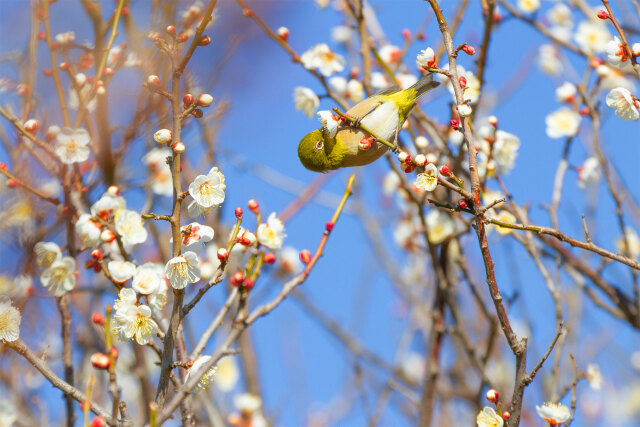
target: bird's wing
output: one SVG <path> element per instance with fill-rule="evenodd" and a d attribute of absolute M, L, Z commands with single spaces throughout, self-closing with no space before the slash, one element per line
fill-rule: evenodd
<path fill-rule="evenodd" d="M 376 105 L 380 100 L 379 95 L 374 95 L 357 104 L 347 111 L 347 114 L 355 118 L 362 116 L 370 112 Z"/>

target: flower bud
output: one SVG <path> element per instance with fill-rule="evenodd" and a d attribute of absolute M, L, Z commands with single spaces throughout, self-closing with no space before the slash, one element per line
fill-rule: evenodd
<path fill-rule="evenodd" d="M 217 258 L 221 261 L 219 262 L 224 263 L 228 260 L 229 254 L 228 250 L 225 248 L 219 248 L 217 252 Z"/>
<path fill-rule="evenodd" d="M 0 169 L 5 170 L 3 171 L 8 171 L 8 167 L 5 162 L 0 162 Z"/>
<path fill-rule="evenodd" d="M 511 415 L 509 411 L 504 411 L 502 414 L 502 416 L 503 420 L 507 420 L 509 419 Z"/>
<path fill-rule="evenodd" d="M 330 221 L 328 221 L 325 225 L 326 231 L 331 232 L 334 227 L 334 222 Z"/>
<path fill-rule="evenodd" d="M 492 403 L 497 403 L 499 399 L 499 394 L 495 389 L 491 389 L 487 391 L 486 396 L 487 400 Z"/>
<path fill-rule="evenodd" d="M 20 183 L 17 179 L 13 178 L 11 178 L 6 181 L 6 183 L 7 187 L 11 188 L 15 188 L 19 187 Z"/>
<path fill-rule="evenodd" d="M 408 161 L 406 163 L 402 163 L 401 165 L 401 169 L 406 173 L 411 173 L 415 169 L 415 165 L 409 158 Z"/>
<path fill-rule="evenodd" d="M 420 135 L 415 138 L 415 144 L 417 148 L 422 149 L 426 149 L 429 145 L 429 140 L 424 136 Z"/>
<path fill-rule="evenodd" d="M 287 41 L 290 33 L 289 29 L 285 27 L 280 27 L 277 29 L 277 33 L 280 38 L 285 41 Z"/>
<path fill-rule="evenodd" d="M 421 41 L 427 40 L 426 39 L 426 37 L 424 33 L 423 32 L 419 32 L 417 35 L 417 38 Z"/>
<path fill-rule="evenodd" d="M 250 290 L 254 287 L 255 283 L 255 280 L 251 279 L 246 279 L 243 283 L 244 288 L 248 290 Z"/>
<path fill-rule="evenodd" d="M 398 153 L 398 159 L 401 163 L 405 163 L 410 157 L 409 153 L 405 151 Z"/>
<path fill-rule="evenodd" d="M 468 205 L 466 200 L 464 199 L 460 199 L 458 202 L 458 207 L 462 209 L 468 208 L 467 207 Z"/>
<path fill-rule="evenodd" d="M 188 34 L 185 33 L 181 33 L 177 38 L 176 40 L 180 43 L 186 42 L 189 38 Z"/>
<path fill-rule="evenodd" d="M 119 187 L 115 185 L 113 185 L 108 187 L 107 192 L 108 192 L 113 195 L 118 196 L 119 194 Z"/>
<path fill-rule="evenodd" d="M 102 260 L 103 256 L 102 252 L 100 249 L 96 249 L 91 252 L 91 254 L 92 258 L 96 260 Z"/>
<path fill-rule="evenodd" d="M 238 207 L 234 211 L 236 218 L 241 218 L 243 216 L 243 212 L 242 208 Z"/>
<path fill-rule="evenodd" d="M 104 316 L 100 313 L 96 312 L 92 314 L 91 319 L 92 323 L 93 323 L 104 328 L 105 322 Z"/>
<path fill-rule="evenodd" d="M 372 147 L 372 138 L 370 137 L 364 137 L 362 138 L 361 138 L 358 144 L 359 144 L 359 149 L 365 151 Z"/>
<path fill-rule="evenodd" d="M 253 10 L 248 8 L 244 8 L 243 11 L 243 15 L 246 17 L 250 17 L 254 15 Z"/>
<path fill-rule="evenodd" d="M 183 103 L 185 107 L 185 108 L 190 106 L 194 102 L 194 98 L 192 94 L 188 93 L 184 95 L 183 99 Z"/>
<path fill-rule="evenodd" d="M 237 271 L 231 278 L 230 280 L 232 285 L 237 287 L 242 285 L 244 281 L 244 275 L 242 271 Z"/>
<path fill-rule="evenodd" d="M 147 82 L 148 84 L 154 86 L 159 86 L 161 85 L 161 81 L 159 77 L 156 75 L 150 75 L 149 77 L 148 75 Z"/>
<path fill-rule="evenodd" d="M 98 416 L 91 421 L 90 427 L 104 427 L 107 425 L 106 422 L 102 416 Z"/>
<path fill-rule="evenodd" d="M 604 10 L 599 10 L 597 13 L 597 17 L 600 19 L 605 20 L 609 18 L 609 14 Z"/>
<path fill-rule="evenodd" d="M 417 155 L 416 155 L 414 160 L 415 160 L 416 165 L 420 167 L 424 167 L 427 162 L 427 159 L 425 155 L 423 154 L 419 154 Z"/>
<path fill-rule="evenodd" d="M 456 108 L 461 117 L 467 117 L 471 115 L 472 111 L 472 107 L 467 104 L 461 104 L 456 107 Z"/>
<path fill-rule="evenodd" d="M 59 68 L 64 71 L 67 71 L 69 68 L 69 66 L 67 62 L 62 62 L 59 64 Z"/>
<path fill-rule="evenodd" d="M 462 89 L 465 89 L 467 84 L 467 79 L 463 76 L 461 76 L 457 78 Z"/>
<path fill-rule="evenodd" d="M 119 352 L 117 348 L 118 347 L 112 346 L 110 351 L 111 355 L 114 360 L 117 360 L 119 355 Z"/>
<path fill-rule="evenodd" d="M 448 166 L 446 165 L 442 165 L 440 169 L 440 174 L 446 177 L 447 177 L 451 176 L 451 172 Z"/>
<path fill-rule="evenodd" d="M 201 94 L 198 99 L 197 104 L 202 107 L 206 107 L 210 106 L 213 101 L 213 97 L 209 94 Z"/>
<path fill-rule="evenodd" d="M 45 40 L 46 38 L 46 34 L 43 32 L 39 32 L 37 35 L 38 40 Z"/>
<path fill-rule="evenodd" d="M 248 207 L 253 213 L 257 214 L 259 211 L 259 206 L 258 202 L 254 199 L 250 199 L 248 202 Z"/>
<path fill-rule="evenodd" d="M 104 86 L 98 86 L 96 90 L 96 94 L 98 95 L 102 95 L 106 94 L 106 90 Z"/>
<path fill-rule="evenodd" d="M 206 46 L 210 44 L 211 40 L 209 36 L 207 35 L 203 35 L 200 39 L 198 43 L 199 46 Z"/>
<path fill-rule="evenodd" d="M 268 252 L 263 255 L 263 263 L 267 264 L 271 264 L 275 263 L 276 259 L 276 255 L 270 252 Z"/>
<path fill-rule="evenodd" d="M 196 118 L 202 118 L 203 116 L 203 111 L 197 108 L 196 109 L 195 108 L 191 114 Z"/>
<path fill-rule="evenodd" d="M 469 55 L 474 55 L 475 52 L 475 48 L 469 45 L 465 45 L 462 49 L 463 51 Z"/>
<path fill-rule="evenodd" d="M 458 129 L 460 125 L 460 122 L 456 119 L 452 119 L 451 118 L 450 123 L 451 128 L 456 129 Z"/>
<path fill-rule="evenodd" d="M 104 229 L 106 230 L 103 230 L 100 236 L 101 241 L 107 243 L 108 243 L 112 242 L 115 238 L 116 237 L 114 232 L 113 231 L 109 229 Z"/>
<path fill-rule="evenodd" d="M 172 145 L 173 152 L 179 154 L 184 153 L 186 149 L 185 145 L 181 142 L 177 142 Z"/>
<path fill-rule="evenodd" d="M 305 249 L 301 251 L 300 252 L 300 259 L 304 264 L 308 264 L 311 260 L 311 254 L 309 250 Z"/>
<path fill-rule="evenodd" d="M 52 70 L 48 68 L 43 70 L 43 75 L 46 76 L 51 76 L 52 74 Z"/>
<path fill-rule="evenodd" d="M 406 28 L 401 31 L 402 38 L 403 37 L 405 39 L 409 39 L 411 36 L 411 31 L 408 29 Z"/>
<path fill-rule="evenodd" d="M 633 43 L 633 46 L 632 44 L 631 49 L 633 56 L 640 56 L 640 43 L 636 42 L 638 43 Z"/>
<path fill-rule="evenodd" d="M 24 127 L 27 132 L 35 134 L 37 131 L 39 123 L 36 119 L 29 119 L 24 123 Z"/>
<path fill-rule="evenodd" d="M 94 353 L 90 358 L 91 363 L 95 369 L 103 369 L 105 370 L 109 368 L 110 364 L 110 360 L 108 356 L 102 353 L 97 352 L 99 353 Z"/>
<path fill-rule="evenodd" d="M 154 133 L 154 140 L 159 144 L 167 144 L 171 142 L 172 140 L 172 131 L 171 131 L 167 129 L 160 129 Z"/>
<path fill-rule="evenodd" d="M 489 124 L 495 128 L 497 128 L 498 124 L 498 119 L 496 116 L 492 115 L 493 116 L 489 116 L 488 119 Z"/>
<path fill-rule="evenodd" d="M 175 37 L 176 33 L 176 29 L 175 26 L 171 25 L 170 25 L 166 27 L 165 31 L 173 37 Z"/>
<path fill-rule="evenodd" d="M 582 106 L 579 110 L 579 114 L 584 116 L 589 115 L 590 111 L 588 107 L 586 106 Z"/>

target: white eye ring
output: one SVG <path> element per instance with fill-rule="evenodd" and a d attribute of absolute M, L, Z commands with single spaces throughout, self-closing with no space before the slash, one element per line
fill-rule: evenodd
<path fill-rule="evenodd" d="M 322 140 L 321 140 L 317 142 L 315 146 L 316 149 L 319 150 L 323 149 L 323 145 L 324 145 Z"/>

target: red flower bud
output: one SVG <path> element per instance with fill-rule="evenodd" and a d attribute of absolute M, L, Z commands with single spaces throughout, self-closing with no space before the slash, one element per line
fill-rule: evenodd
<path fill-rule="evenodd" d="M 460 85 L 462 89 L 466 88 L 467 83 L 467 79 L 463 76 L 460 76 L 458 79 Z"/>
<path fill-rule="evenodd" d="M 199 46 L 206 46 L 210 44 L 211 40 L 209 36 L 207 35 L 205 35 L 201 37 L 198 43 Z"/>
<path fill-rule="evenodd" d="M 0 169 L 5 170 L 3 171 L 8 171 L 8 167 L 5 162 L 0 162 Z"/>
<path fill-rule="evenodd" d="M 241 218 L 243 216 L 243 212 L 242 208 L 238 207 L 234 210 L 236 218 Z"/>
<path fill-rule="evenodd" d="M 51 76 L 52 74 L 52 70 L 47 68 L 43 70 L 43 75 L 46 76 Z"/>
<path fill-rule="evenodd" d="M 91 319 L 92 323 L 93 323 L 104 328 L 105 322 L 104 316 L 100 313 L 96 312 L 92 314 Z"/>
<path fill-rule="evenodd" d="M 225 248 L 219 248 L 217 252 L 217 256 L 221 263 L 222 262 L 223 263 L 227 261 L 229 256 L 229 253 L 227 249 Z"/>
<path fill-rule="evenodd" d="M 450 122 L 450 126 L 454 129 L 455 129 L 459 128 L 460 124 L 460 122 L 456 119 L 451 119 Z"/>
<path fill-rule="evenodd" d="M 458 202 L 458 207 L 462 209 L 468 208 L 467 207 L 468 205 L 466 200 L 464 199 L 460 199 Z"/>
<path fill-rule="evenodd" d="M 411 33 L 410 30 L 405 28 L 405 29 L 402 30 L 401 34 L 404 39 L 409 39 L 411 37 Z"/>
<path fill-rule="evenodd" d="M 186 33 L 182 33 L 177 37 L 177 41 L 180 43 L 186 42 L 189 38 L 189 37 Z"/>
<path fill-rule="evenodd" d="M 486 396 L 487 400 L 493 403 L 497 403 L 499 399 L 499 394 L 495 389 L 491 389 L 487 391 Z"/>
<path fill-rule="evenodd" d="M 108 356 L 102 353 L 94 353 L 90 358 L 91 363 L 95 369 L 103 369 L 105 370 L 109 368 L 110 364 L 110 360 Z"/>
<path fill-rule="evenodd" d="M 117 348 L 118 347 L 112 346 L 111 349 L 111 355 L 114 360 L 117 360 L 118 358 L 119 352 Z"/>
<path fill-rule="evenodd" d="M 268 252 L 263 255 L 263 263 L 267 264 L 271 264 L 275 263 L 276 259 L 276 255 L 270 252 Z"/>
<path fill-rule="evenodd" d="M 67 62 L 62 62 L 59 64 L 59 68 L 64 71 L 67 71 L 69 68 L 69 66 Z"/>
<path fill-rule="evenodd" d="M 259 206 L 258 202 L 254 199 L 252 199 L 248 201 L 248 207 L 253 213 L 257 214 L 259 211 Z"/>
<path fill-rule="evenodd" d="M 172 36 L 175 37 L 176 33 L 176 29 L 175 26 L 171 25 L 170 25 L 166 27 L 165 31 Z"/>
<path fill-rule="evenodd" d="M 475 48 L 469 45 L 465 45 L 462 49 L 463 51 L 469 55 L 473 55 L 475 52 Z"/>
<path fill-rule="evenodd" d="M 330 232 L 334 227 L 334 222 L 330 221 L 326 223 L 326 230 Z"/>
<path fill-rule="evenodd" d="M 422 32 L 421 32 L 417 34 L 417 38 L 422 41 L 424 41 L 426 38 L 425 34 Z"/>
<path fill-rule="evenodd" d="M 584 106 L 580 108 L 579 113 L 580 114 L 584 116 L 588 115 L 590 111 L 588 107 Z"/>
<path fill-rule="evenodd" d="M 231 277 L 231 281 L 230 279 L 232 285 L 237 287 L 242 285 L 244 281 L 244 275 L 242 271 L 238 271 Z"/>
<path fill-rule="evenodd" d="M 508 420 L 509 419 L 511 415 L 509 411 L 504 411 L 502 414 L 502 418 L 505 420 Z"/>
<path fill-rule="evenodd" d="M 96 249 L 92 251 L 91 254 L 92 257 L 97 260 L 101 260 L 103 256 L 103 255 L 100 249 Z"/>
<path fill-rule="evenodd" d="M 92 420 L 90 427 L 103 427 L 107 425 L 106 422 L 103 417 L 99 416 Z"/>
<path fill-rule="evenodd" d="M 37 36 L 38 39 L 41 40 L 45 40 L 46 36 L 47 35 L 43 32 L 39 32 Z"/>
<path fill-rule="evenodd" d="M 243 14 L 245 17 L 249 17 L 253 16 L 254 12 L 250 9 L 248 8 L 244 8 L 243 10 Z"/>
<path fill-rule="evenodd" d="M 311 260 L 311 254 L 309 250 L 305 249 L 300 252 L 300 259 L 304 264 L 308 264 Z"/>
<path fill-rule="evenodd" d="M 184 95 L 183 100 L 183 101 L 185 108 L 189 106 L 194 103 L 194 98 L 192 94 L 188 93 Z"/>
<path fill-rule="evenodd" d="M 444 176 L 449 177 L 451 174 L 451 172 L 448 166 L 446 165 L 442 165 L 440 169 L 440 174 Z"/>
<path fill-rule="evenodd" d="M 255 280 L 251 279 L 246 279 L 243 284 L 244 288 L 248 290 L 252 289 L 253 288 L 255 284 Z"/>
<path fill-rule="evenodd" d="M 17 179 L 13 178 L 9 178 L 6 183 L 9 188 L 15 188 L 19 187 L 20 183 Z"/>
<path fill-rule="evenodd" d="M 195 108 L 191 114 L 196 118 L 201 118 L 203 117 L 203 113 L 201 109 Z"/>
<path fill-rule="evenodd" d="M 609 14 L 604 10 L 599 10 L 597 13 L 597 17 L 600 19 L 604 20 L 609 18 Z"/>

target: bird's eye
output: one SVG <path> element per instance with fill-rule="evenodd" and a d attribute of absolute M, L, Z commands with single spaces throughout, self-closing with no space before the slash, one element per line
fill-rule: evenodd
<path fill-rule="evenodd" d="M 323 144 L 324 145 L 322 140 L 320 140 L 316 143 L 315 147 L 317 150 L 321 150 L 323 148 Z"/>

